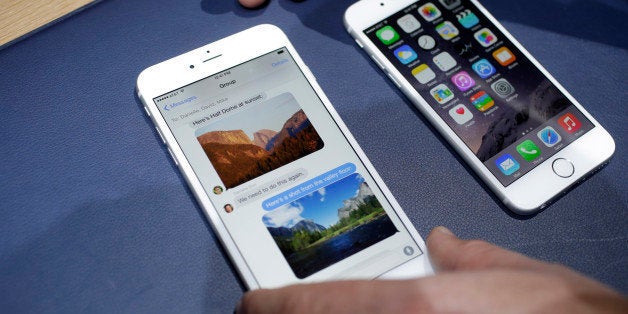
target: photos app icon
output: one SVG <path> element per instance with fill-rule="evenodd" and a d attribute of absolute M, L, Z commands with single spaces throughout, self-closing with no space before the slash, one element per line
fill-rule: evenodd
<path fill-rule="evenodd" d="M 418 11 L 421 15 L 426 21 L 430 22 L 436 19 L 441 16 L 441 12 L 440 11 L 433 3 L 429 2 L 419 8 Z"/>

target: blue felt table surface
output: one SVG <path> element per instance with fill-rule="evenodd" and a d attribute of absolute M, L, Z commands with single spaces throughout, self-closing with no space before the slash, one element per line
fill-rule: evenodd
<path fill-rule="evenodd" d="M 275 24 L 285 31 L 420 233 L 426 235 L 433 226 L 446 225 L 464 238 L 481 238 L 540 259 L 564 263 L 627 294 L 628 290 L 628 224 L 626 168 L 626 96 L 628 5 L 624 0 L 573 0 L 483 1 L 486 6 L 613 135 L 617 145 L 615 156 L 607 167 L 536 216 L 525 218 L 510 215 L 377 67 L 358 48 L 342 26 L 342 13 L 353 1 L 313 0 L 298 3 L 287 0 L 274 0 L 261 11 L 247 11 L 232 0 L 107 0 L 0 51 L 0 148 L 0 311 L 7 313 L 24 312 L 149 312 L 230 312 L 243 293 L 237 279 L 203 215 L 134 94 L 136 77 L 143 68 L 262 22 Z"/>

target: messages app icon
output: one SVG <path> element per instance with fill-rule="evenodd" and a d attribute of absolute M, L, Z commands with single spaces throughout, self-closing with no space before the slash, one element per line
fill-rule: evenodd
<path fill-rule="evenodd" d="M 397 41 L 400 37 L 393 27 L 389 26 L 385 26 L 377 31 L 376 35 L 384 45 L 389 45 Z"/>
<path fill-rule="evenodd" d="M 401 63 L 406 64 L 410 63 L 418 58 L 418 56 L 414 50 L 409 46 L 408 45 L 404 45 L 394 50 L 394 54 Z"/>

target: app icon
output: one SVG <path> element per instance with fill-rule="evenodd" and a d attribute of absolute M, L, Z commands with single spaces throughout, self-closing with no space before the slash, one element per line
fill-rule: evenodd
<path fill-rule="evenodd" d="M 433 3 L 429 2 L 418 9 L 418 11 L 422 16 L 425 20 L 429 22 L 434 20 L 441 16 L 441 12 L 440 11 Z"/>
<path fill-rule="evenodd" d="M 463 11 L 456 15 L 456 17 L 459 23 L 464 27 L 468 29 L 478 24 L 479 23 L 479 19 L 471 10 L 467 9 Z"/>
<path fill-rule="evenodd" d="M 418 56 L 414 50 L 407 45 L 402 45 L 401 47 L 397 48 L 394 52 L 394 54 L 401 63 L 406 64 L 410 63 L 418 58 Z"/>
<path fill-rule="evenodd" d="M 412 15 L 411 14 L 407 14 L 397 20 L 397 24 L 401 27 L 404 32 L 409 33 L 410 33 L 420 28 L 421 26 L 420 22 Z"/>
<path fill-rule="evenodd" d="M 457 28 L 450 22 L 446 21 L 436 26 L 436 29 L 439 34 L 442 38 L 446 40 L 450 40 L 458 36 L 459 32 Z"/>
<path fill-rule="evenodd" d="M 430 93 L 436 101 L 440 104 L 444 104 L 448 102 L 450 100 L 454 98 L 454 95 L 452 91 L 444 84 L 440 84 L 434 88 L 430 91 Z"/>
<path fill-rule="evenodd" d="M 473 56 L 475 54 L 473 50 L 473 45 L 472 41 L 467 43 L 457 43 L 453 46 L 455 50 L 459 56 L 465 58 L 469 58 Z"/>
<path fill-rule="evenodd" d="M 483 79 L 485 79 L 491 76 L 496 73 L 496 70 L 489 61 L 485 59 L 481 59 L 472 65 L 472 69 Z"/>
<path fill-rule="evenodd" d="M 490 96 L 490 95 L 483 91 L 479 91 L 479 92 L 473 95 L 470 99 L 472 103 L 479 111 L 484 112 L 493 106 L 495 105 L 494 101 Z"/>
<path fill-rule="evenodd" d="M 521 156 L 527 161 L 532 161 L 538 157 L 541 153 L 541 151 L 539 147 L 535 145 L 535 143 L 531 140 L 526 140 L 517 146 L 516 149 Z"/>
<path fill-rule="evenodd" d="M 568 113 L 560 117 L 558 121 L 562 128 L 566 130 L 569 133 L 573 133 L 580 129 L 582 125 L 580 121 L 572 114 Z"/>
<path fill-rule="evenodd" d="M 418 38 L 417 42 L 420 48 L 422 48 L 424 50 L 430 50 L 436 47 L 436 42 L 434 38 L 428 35 L 423 35 Z"/>
<path fill-rule="evenodd" d="M 449 10 L 451 10 L 453 9 L 461 4 L 461 0 L 439 0 L 439 1 L 443 6 Z"/>
<path fill-rule="evenodd" d="M 473 115 L 471 112 L 465 105 L 461 104 L 459 104 L 451 109 L 449 112 L 450 116 L 453 118 L 456 123 L 460 125 L 464 124 L 468 122 L 473 119 Z"/>
<path fill-rule="evenodd" d="M 507 66 L 514 62 L 516 59 L 515 55 L 506 47 L 502 47 L 493 52 L 493 56 L 497 62 L 498 61 L 502 66 Z"/>
<path fill-rule="evenodd" d="M 514 88 L 506 79 L 502 78 L 492 84 L 491 83 L 491 87 L 495 93 L 499 96 L 503 98 L 506 98 L 515 92 Z"/>
<path fill-rule="evenodd" d="M 456 60 L 447 52 L 442 52 L 434 57 L 433 59 L 434 63 L 438 66 L 440 70 L 445 71 L 447 71 L 455 67 L 457 64 Z"/>
<path fill-rule="evenodd" d="M 376 35 L 384 45 L 389 45 L 397 41 L 400 37 L 393 27 L 389 26 L 385 26 L 377 31 Z"/>
<path fill-rule="evenodd" d="M 463 92 L 468 90 L 472 88 L 472 87 L 476 85 L 475 81 L 471 77 L 466 71 L 461 71 L 453 76 L 451 79 L 458 89 Z"/>
<path fill-rule="evenodd" d="M 475 33 L 474 36 L 477 41 L 484 47 L 488 47 L 490 46 L 497 41 L 497 37 L 492 33 L 492 31 L 487 28 L 483 28 Z"/>
<path fill-rule="evenodd" d="M 547 147 L 552 147 L 559 143 L 562 139 L 561 137 L 552 127 L 548 126 L 543 129 L 536 134 Z"/>
<path fill-rule="evenodd" d="M 425 84 L 437 77 L 436 76 L 435 74 L 426 64 L 422 64 L 412 70 L 412 74 L 421 84 Z"/>
<path fill-rule="evenodd" d="M 520 164 L 509 154 L 505 154 L 496 160 L 495 162 L 497 166 L 501 171 L 504 175 L 510 175 L 516 172 L 520 168 Z"/>

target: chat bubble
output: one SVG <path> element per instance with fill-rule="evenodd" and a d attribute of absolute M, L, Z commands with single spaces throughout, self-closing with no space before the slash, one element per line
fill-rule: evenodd
<path fill-rule="evenodd" d="M 322 188 L 348 176 L 356 171 L 356 166 L 352 163 L 346 163 L 346 164 L 324 173 L 297 186 L 291 189 L 263 201 L 262 206 L 264 210 L 269 211 L 307 195 L 314 191 Z"/>
<path fill-rule="evenodd" d="M 184 119 L 196 115 L 188 125 L 193 128 L 200 128 L 209 124 L 217 119 L 220 119 L 232 114 L 258 102 L 265 100 L 267 96 L 265 92 L 261 92 L 252 96 L 247 97 L 238 102 L 227 104 L 220 104 L 218 101 L 228 99 L 224 98 L 214 102 L 200 106 L 200 110 L 195 108 L 193 114 L 181 114 L 179 118 Z"/>
<path fill-rule="evenodd" d="M 307 170 L 300 168 L 290 173 L 280 177 L 276 178 L 271 181 L 267 182 L 257 185 L 255 189 L 244 191 L 240 193 L 236 192 L 236 201 L 239 205 L 243 205 L 249 203 L 258 199 L 264 195 L 274 192 L 277 188 L 282 188 L 293 185 L 305 179 L 308 174 Z"/>

